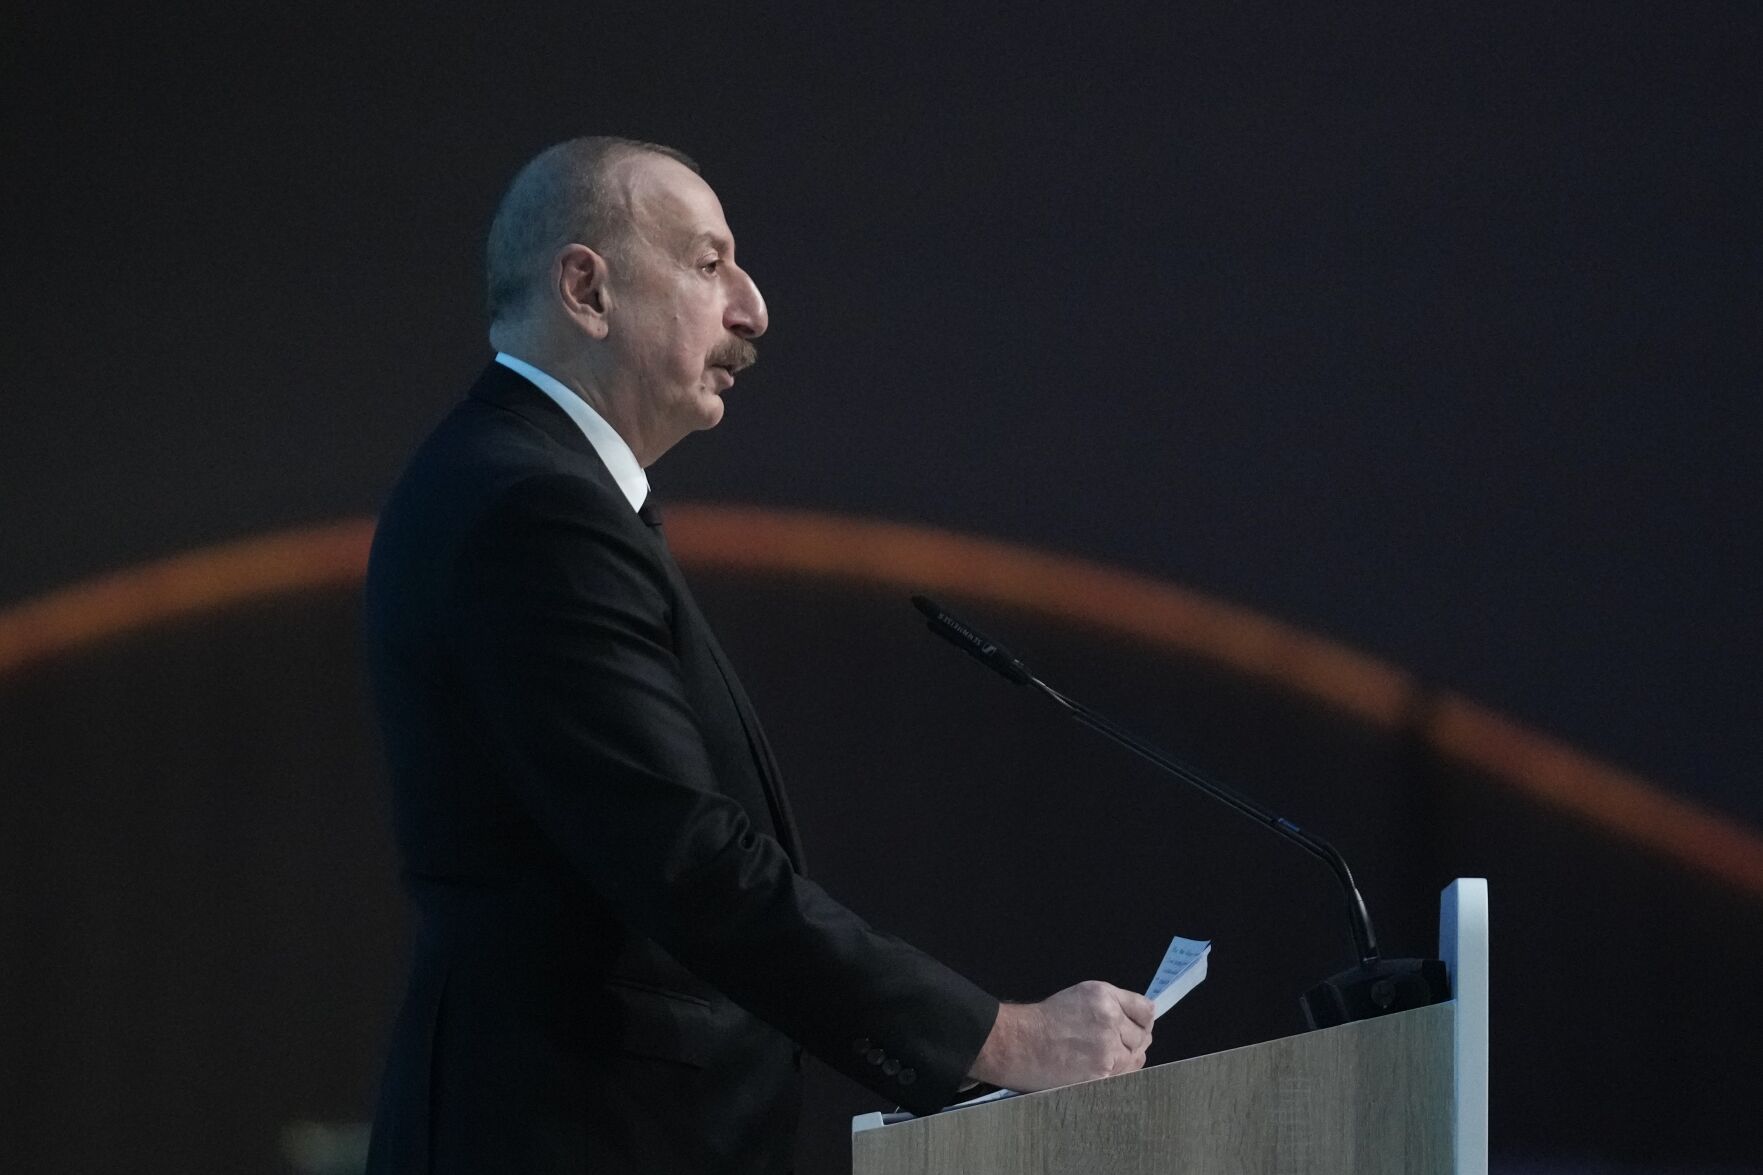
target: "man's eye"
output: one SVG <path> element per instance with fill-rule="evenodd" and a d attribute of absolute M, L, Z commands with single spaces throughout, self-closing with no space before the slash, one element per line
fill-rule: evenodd
<path fill-rule="evenodd" d="M 712 258 L 700 264 L 700 268 L 706 272 L 715 273 L 720 263 L 720 259 Z"/>

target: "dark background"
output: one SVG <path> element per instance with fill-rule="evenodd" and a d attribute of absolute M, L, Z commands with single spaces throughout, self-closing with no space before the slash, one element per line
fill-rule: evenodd
<path fill-rule="evenodd" d="M 678 145 L 704 164 L 774 323 L 717 432 L 682 443 L 651 475 L 668 498 L 749 502 L 903 519 L 1083 555 L 1199 588 L 1360 648 L 1757 828 L 1759 489 L 1758 16 L 1752 4 L 1318 7 L 1217 2 L 1176 8 L 759 7 L 712 17 L 646 5 L 428 9 L 64 7 L 5 17 L 5 413 L 0 418 L 0 607 L 134 562 L 268 530 L 372 512 L 414 443 L 483 363 L 480 242 L 501 186 L 537 148 L 579 132 L 619 132 Z M 53 1149 L 76 1137 L 231 1137 L 244 1149 L 186 1152 L 235 1170 L 286 1120 L 361 1118 L 396 980 L 398 919 L 345 596 L 326 596 L 154 634 L 2 684 L 0 730 L 18 879 L 5 973 L 21 1047 L 3 1050 L 39 1169 L 103 1169 Z M 1758 904 L 1611 842 L 1210 669 L 1002 618 L 1070 664 L 1067 680 L 1243 781 L 1280 789 L 1367 864 L 1374 908 L 1424 948 L 1437 884 L 1466 871 L 1492 878 L 1497 945 L 1557 964 L 1544 980 L 1497 972 L 1496 1046 L 1494 1147 L 1508 1165 L 1752 1163 L 1758 963 Z M 1105 751 L 1013 742 L 1053 737 L 934 647 L 862 685 L 825 686 L 824 632 L 880 641 L 899 607 L 820 585 L 724 582 L 703 591 L 769 720 L 830 886 L 1013 995 L 1118 958 L 1120 983 L 1149 968 L 1169 932 L 1218 937 L 1217 1003 L 1162 1060 L 1293 1030 L 1290 993 L 1337 964 L 1333 939 L 1255 946 L 1334 915 L 1306 862 L 1270 874 L 1274 844 L 1209 849 L 1196 876 L 1168 864 L 1229 826 L 1144 836 L 1118 890 L 1095 880 L 1121 817 L 1062 809 Z M 925 688 L 950 689 L 947 738 L 907 727 L 925 755 L 886 771 L 872 716 Z M 270 1038 L 325 1039 L 307 1077 L 240 1084 Z M 1018 771 L 951 759 L 966 721 L 1025 751 Z M 1634 969 L 1595 1031 L 1559 1010 Z M 178 902 L 132 903 L 177 876 L 213 915 L 169 920 Z M 272 1015 L 241 992 L 353 992 Z M 277 779 L 324 821 L 271 820 Z M 1046 919 L 1066 932 L 1069 955 L 1026 957 Z M 284 645 L 311 659 L 308 705 L 281 664 Z M 129 1005 L 158 965 L 167 1002 Z M 224 1025 L 163 1011 L 233 1006 Z M 180 1087 L 167 1065 L 228 1081 Z M 922 834 L 927 802 L 961 808 Z M 937 853 L 969 854 L 955 887 Z M 1266 970 L 1227 974 L 1228 950 Z M 778 630 L 799 614 L 838 628 Z M 931 796 L 911 772 L 947 773 Z"/>

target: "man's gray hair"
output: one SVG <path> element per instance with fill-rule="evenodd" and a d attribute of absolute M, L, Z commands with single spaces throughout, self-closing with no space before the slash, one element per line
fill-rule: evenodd
<path fill-rule="evenodd" d="M 585 244 L 604 254 L 616 256 L 624 242 L 627 225 L 609 197 L 607 178 L 614 163 L 634 153 L 658 154 L 677 161 L 697 173 L 700 167 L 681 151 L 659 144 L 611 136 L 587 136 L 559 143 L 538 154 L 518 172 L 503 197 L 491 222 L 486 249 L 487 309 L 492 325 L 520 311 L 546 276 L 558 250 L 571 243 Z"/>

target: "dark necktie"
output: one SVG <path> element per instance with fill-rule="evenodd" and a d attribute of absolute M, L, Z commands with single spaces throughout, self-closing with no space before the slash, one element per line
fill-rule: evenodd
<path fill-rule="evenodd" d="M 651 489 L 638 510 L 639 516 L 649 527 L 659 529 L 662 524 L 656 493 Z"/>

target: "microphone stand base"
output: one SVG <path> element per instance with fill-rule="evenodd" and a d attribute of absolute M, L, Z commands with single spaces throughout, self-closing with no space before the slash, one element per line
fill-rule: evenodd
<path fill-rule="evenodd" d="M 1300 999 L 1310 1029 L 1324 1028 L 1439 1003 L 1452 998 L 1444 963 L 1436 959 L 1379 959 L 1368 965 L 1361 965 L 1342 972 L 1312 987 Z"/>

